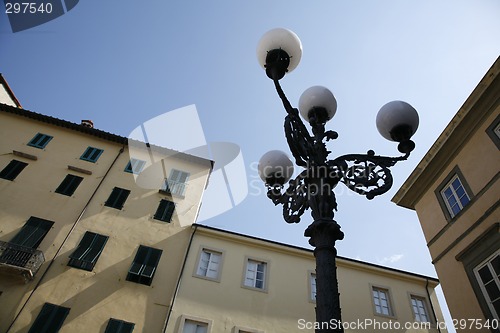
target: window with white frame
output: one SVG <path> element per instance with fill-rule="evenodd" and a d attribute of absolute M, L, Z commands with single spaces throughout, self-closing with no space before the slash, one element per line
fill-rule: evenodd
<path fill-rule="evenodd" d="M 222 262 L 222 252 L 212 250 L 206 248 L 202 248 L 200 252 L 199 259 L 195 275 L 199 277 L 202 277 L 213 280 L 220 280 L 220 274 Z"/>
<path fill-rule="evenodd" d="M 309 300 L 315 302 L 316 300 L 316 275 L 314 272 L 310 272 L 309 275 Z"/>
<path fill-rule="evenodd" d="M 411 302 L 411 304 L 415 320 L 415 321 L 420 322 L 430 322 L 429 316 L 427 311 L 426 302 L 425 298 L 413 295 L 410 296 Z"/>
<path fill-rule="evenodd" d="M 192 316 L 188 315 L 182 315 L 180 318 L 180 323 L 179 328 L 177 332 L 180 333 L 210 333 L 211 331 L 212 321 L 205 319 Z"/>
<path fill-rule="evenodd" d="M 389 290 L 387 289 L 376 287 L 372 287 L 372 292 L 374 308 L 376 314 L 386 316 L 394 316 L 394 315 L 390 300 Z"/>
<path fill-rule="evenodd" d="M 252 259 L 247 259 L 246 268 L 245 273 L 244 286 L 263 290 L 267 289 L 266 277 L 267 273 L 267 263 L 263 261 L 260 261 Z"/>
<path fill-rule="evenodd" d="M 207 333 L 208 325 L 207 323 L 203 323 L 190 320 L 186 320 L 184 324 L 184 327 L 182 333 Z"/>
<path fill-rule="evenodd" d="M 474 269 L 474 273 L 489 308 L 494 318 L 498 320 L 500 319 L 500 250 L 497 251 L 476 267 Z"/>
<path fill-rule="evenodd" d="M 458 214 L 470 201 L 470 197 L 465 188 L 463 182 L 456 173 L 447 184 L 442 188 L 440 192 L 449 213 L 452 218 Z"/>

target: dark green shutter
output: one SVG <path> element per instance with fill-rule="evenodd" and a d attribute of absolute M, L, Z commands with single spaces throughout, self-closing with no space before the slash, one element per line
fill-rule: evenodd
<path fill-rule="evenodd" d="M 28 164 L 17 160 L 12 160 L 0 173 L 0 178 L 6 179 L 7 180 L 14 180 Z"/>
<path fill-rule="evenodd" d="M 68 264 L 70 266 L 83 269 L 90 271 L 94 268 L 98 258 L 102 252 L 106 243 L 108 239 L 108 236 L 106 236 L 87 231 L 84 235 L 78 246 L 74 252 L 69 256 L 70 260 Z"/>
<path fill-rule="evenodd" d="M 58 193 L 69 196 L 73 195 L 75 191 L 83 179 L 82 177 L 76 176 L 70 174 L 65 177 L 65 178 L 58 187 L 55 192 Z"/>
<path fill-rule="evenodd" d="M 162 250 L 156 249 L 149 247 L 140 245 L 136 255 L 127 275 L 127 280 L 147 285 L 151 285 L 152 280 L 162 253 Z"/>
<path fill-rule="evenodd" d="M 19 232 L 11 239 L 10 243 L 36 249 L 50 229 L 54 222 L 34 217 L 30 217 L 29 219 Z"/>
<path fill-rule="evenodd" d="M 111 318 L 110 319 L 105 330 L 105 333 L 129 333 L 133 332 L 133 331 L 135 324 Z"/>
<path fill-rule="evenodd" d="M 161 220 L 161 221 L 170 222 L 175 208 L 175 204 L 172 202 L 167 200 L 161 199 L 160 203 L 154 216 L 154 219 Z"/>
<path fill-rule="evenodd" d="M 123 189 L 121 188 L 115 187 L 106 202 L 105 205 L 106 206 L 118 209 L 122 209 L 125 202 L 127 198 L 130 193 L 130 190 Z"/>
<path fill-rule="evenodd" d="M 45 303 L 30 329 L 28 333 L 57 333 L 61 327 L 65 319 L 69 313 L 70 309 L 68 308 L 48 303 Z"/>

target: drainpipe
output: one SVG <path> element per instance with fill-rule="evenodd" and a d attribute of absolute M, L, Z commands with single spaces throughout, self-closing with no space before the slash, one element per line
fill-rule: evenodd
<path fill-rule="evenodd" d="M 438 321 L 437 318 L 433 304 L 428 288 L 429 283 L 429 279 L 426 279 L 426 291 L 429 301 L 431 308 L 431 309 L 438 332 L 442 333 L 441 332 L 439 325 L 437 325 Z"/>
<path fill-rule="evenodd" d="M 17 320 L 20 315 L 23 311 L 27 304 L 38 288 L 51 267 L 55 261 L 57 257 L 78 223 L 79 223 L 91 202 L 97 192 L 121 154 L 125 151 L 123 146 L 109 167 L 84 207 L 66 236 L 45 270 L 25 302 L 20 310 L 17 314 L 5 333 L 9 333 L 12 327 Z"/>
<path fill-rule="evenodd" d="M 165 333 L 167 328 L 168 324 L 173 308 L 176 299 L 180 286 L 181 281 L 185 268 L 187 260 L 191 247 L 194 236 L 198 226 L 195 223 L 194 228 L 194 229 L 191 235 L 187 249 L 185 255 L 179 276 L 178 280 L 177 281 L 175 289 L 174 294 L 170 303 L 169 310 L 167 314 L 163 329 L 163 333 Z"/>

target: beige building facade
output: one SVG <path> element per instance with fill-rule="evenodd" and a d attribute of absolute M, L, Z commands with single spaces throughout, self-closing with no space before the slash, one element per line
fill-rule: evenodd
<path fill-rule="evenodd" d="M 499 179 L 500 167 L 500 58 L 498 58 L 398 192 L 393 199 L 396 204 L 416 211 L 452 317 L 459 323 L 465 320 L 478 326 L 472 327 L 456 325 L 459 331 L 470 332 L 499 332 L 500 300 L 500 213 L 499 209 L 500 187 Z"/>
<path fill-rule="evenodd" d="M 314 332 L 315 324 L 315 259 L 311 250 L 270 241 L 200 225 L 193 225 L 190 244 L 167 326 L 166 333 L 230 333 L 265 332 L 269 333 Z M 436 279 L 350 259 L 338 257 L 337 262 L 343 324 L 346 332 L 446 332 L 442 314 L 434 290 L 438 283 Z M 441 323 L 438 331 L 437 324 Z"/>
<path fill-rule="evenodd" d="M 89 120 L 76 124 L 22 109 L 2 77 L 0 108 L 0 302 L 0 332 L 56 332 L 62 325 L 61 332 L 126 332 L 131 327 L 137 332 L 162 332 L 189 239 L 189 234 L 182 231 L 196 220 L 205 188 L 212 169 L 211 161 L 138 142 L 130 142 L 126 138 L 95 129 Z"/>
<path fill-rule="evenodd" d="M 315 259 L 310 250 L 195 224 L 202 198 L 213 167 L 212 161 L 127 139 L 94 128 L 88 119 L 77 124 L 24 110 L 0 75 L 0 305 L 0 332 L 52 333 L 57 332 L 102 332 L 106 333 L 149 332 L 188 333 L 315 332 Z M 438 283 L 438 279 L 338 257 L 338 274 L 345 332 L 446 332 L 438 327 L 443 318 L 434 290 Z"/>

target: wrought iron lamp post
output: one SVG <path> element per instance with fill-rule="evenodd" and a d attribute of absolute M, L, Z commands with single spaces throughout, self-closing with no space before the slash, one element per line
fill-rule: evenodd
<path fill-rule="evenodd" d="M 326 142 L 338 138 L 338 133 L 325 129 L 325 123 L 335 115 L 337 103 L 332 93 L 326 88 L 319 86 L 312 87 L 306 90 L 299 99 L 299 110 L 291 106 L 279 83 L 286 73 L 292 71 L 298 64 L 301 58 L 302 48 L 299 38 L 289 30 L 278 28 L 267 32 L 260 40 L 257 51 L 258 58 L 267 75 L 273 82 L 287 114 L 284 123 L 284 129 L 287 142 L 296 164 L 304 169 L 294 179 L 290 180 L 294 172 L 292 162 L 284 152 L 274 150 L 263 155 L 259 162 L 259 173 L 267 188 L 267 195 L 275 205 L 282 204 L 284 220 L 288 223 L 298 223 L 306 210 L 310 209 L 313 220 L 304 233 L 313 247 L 316 260 L 316 320 L 319 326 L 315 332 L 343 332 L 341 321 L 341 312 L 337 279 L 335 242 L 343 239 L 344 235 L 339 224 L 333 218 L 337 206 L 334 189 L 339 182 L 343 183 L 350 189 L 370 199 L 386 192 L 391 188 L 393 181 L 389 167 L 408 158 L 415 145 L 410 139 L 417 129 L 419 120 L 416 110 L 410 105 L 401 101 L 389 102 L 380 109 L 376 119 L 377 127 L 382 136 L 391 141 L 399 142 L 398 149 L 403 155 L 398 157 L 388 157 L 375 155 L 374 151 L 370 150 L 365 154 L 348 154 L 329 160 Z M 312 136 L 300 118 L 299 114 L 311 125 Z"/>

